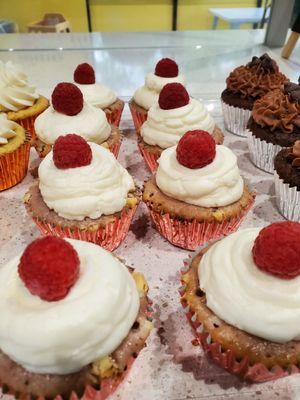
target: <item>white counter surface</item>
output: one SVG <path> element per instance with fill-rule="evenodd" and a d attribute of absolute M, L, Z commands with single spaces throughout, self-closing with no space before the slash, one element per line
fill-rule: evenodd
<path fill-rule="evenodd" d="M 222 126 L 219 96 L 225 85 L 226 76 L 236 66 L 249 61 L 253 55 L 260 55 L 266 51 L 277 60 L 283 72 L 296 82 L 300 69 L 298 48 L 290 61 L 279 59 L 279 50 L 270 50 L 261 45 L 263 38 L 263 31 L 205 31 L 193 32 L 126 34 L 74 34 L 69 36 L 53 35 L 48 37 L 32 35 L 0 35 L 0 59 L 11 60 L 22 64 L 33 82 L 37 85 L 42 93 L 48 96 L 56 83 L 71 80 L 73 71 L 77 64 L 87 61 L 95 66 L 98 79 L 115 89 L 122 98 L 129 99 L 136 87 L 142 84 L 145 74 L 152 69 L 157 60 L 166 56 L 176 59 L 189 82 L 188 87 L 192 95 L 203 99 L 217 121 Z M 146 208 L 141 205 L 127 239 L 116 252 L 131 265 L 144 273 L 150 285 L 150 294 L 154 303 L 154 329 L 147 347 L 136 361 L 128 377 L 112 398 L 126 400 L 242 399 L 253 400 L 300 399 L 300 374 L 273 382 L 259 385 L 247 385 L 216 366 L 204 356 L 200 347 L 192 346 L 193 335 L 180 305 L 178 292 L 179 282 L 179 271 L 188 252 L 174 247 L 159 236 L 150 224 Z M 25 180 L 15 188 L 0 193 L 0 265 L 40 234 L 26 213 L 21 198 L 33 180 L 29 173 Z M 264 226 L 270 222 L 282 219 L 277 210 L 274 201 L 274 186 L 272 176 L 256 169 L 249 160 L 245 139 L 227 133 L 225 142 L 238 155 L 239 165 L 243 174 L 259 192 L 255 206 L 242 226 Z M 141 185 L 149 174 L 136 147 L 136 138 L 127 106 L 122 124 L 126 137 L 123 142 L 119 159 Z M 59 47 L 71 50 L 44 50 Z M 37 158 L 33 149 L 31 162 Z M 7 48 L 19 49 L 14 51 L 3 51 Z M 21 48 L 32 49 L 27 52 Z"/>

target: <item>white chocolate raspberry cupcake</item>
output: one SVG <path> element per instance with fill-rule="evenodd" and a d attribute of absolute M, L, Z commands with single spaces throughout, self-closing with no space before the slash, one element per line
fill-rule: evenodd
<path fill-rule="evenodd" d="M 22 398 L 54 399 L 60 396 L 65 399 L 78 398 L 99 398 L 104 399 L 112 393 L 123 379 L 126 371 L 143 348 L 151 329 L 149 302 L 147 298 L 148 285 L 142 275 L 129 269 L 110 253 L 100 247 L 90 243 L 48 236 L 34 241 L 19 255 L 1 267 L 0 272 L 0 385 L 4 393 L 8 392 Z"/>
<path fill-rule="evenodd" d="M 74 72 L 74 82 L 79 88 L 83 94 L 85 101 L 89 103 L 98 108 L 100 108 L 105 112 L 108 122 L 112 125 L 119 127 L 120 122 L 122 113 L 124 108 L 124 103 L 121 99 L 117 98 L 116 93 L 108 87 L 96 81 L 95 72 L 92 66 L 88 63 L 84 63 L 77 66 Z"/>

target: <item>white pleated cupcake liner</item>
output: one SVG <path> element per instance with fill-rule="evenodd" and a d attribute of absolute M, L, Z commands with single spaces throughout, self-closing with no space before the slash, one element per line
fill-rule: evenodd
<path fill-rule="evenodd" d="M 297 190 L 297 187 L 291 187 L 281 179 L 276 171 L 274 172 L 276 203 L 279 210 L 282 215 L 287 219 L 293 221 L 300 222 L 300 191 Z"/>
<path fill-rule="evenodd" d="M 264 171 L 272 174 L 274 171 L 274 159 L 278 152 L 284 148 L 279 145 L 275 145 L 255 137 L 250 130 L 247 129 L 247 135 L 249 152 L 251 161 L 255 166 Z"/>
<path fill-rule="evenodd" d="M 249 119 L 251 115 L 251 110 L 249 110 L 237 107 L 231 106 L 227 104 L 221 100 L 222 110 L 223 111 L 224 123 L 226 130 L 236 135 L 243 137 L 247 137 L 246 128 L 247 130 L 247 124 Z"/>

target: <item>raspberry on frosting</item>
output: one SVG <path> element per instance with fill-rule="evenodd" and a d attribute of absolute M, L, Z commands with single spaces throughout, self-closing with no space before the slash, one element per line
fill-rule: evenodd
<path fill-rule="evenodd" d="M 208 132 L 200 130 L 195 130 L 193 131 L 189 131 L 183 135 L 183 137 L 179 141 L 177 146 L 176 153 L 177 161 L 182 165 L 188 168 L 192 169 L 201 168 L 209 164 L 214 160 L 216 153 L 216 144 L 214 139 Z"/>
<path fill-rule="evenodd" d="M 169 83 L 164 86 L 160 93 L 158 102 L 161 109 L 168 110 L 182 107 L 188 104 L 190 99 L 187 91 L 183 85 L 179 83 Z"/>
<path fill-rule="evenodd" d="M 179 70 L 177 63 L 173 60 L 169 58 L 163 58 L 156 64 L 155 71 L 155 75 L 162 77 L 170 78 L 178 76 Z"/>
<path fill-rule="evenodd" d="M 282 279 L 292 279 L 300 275 L 300 223 L 288 221 L 274 223 L 262 229 L 255 241 L 252 251 L 254 261 L 257 267 L 263 271 Z"/>
<path fill-rule="evenodd" d="M 69 116 L 73 116 L 78 114 L 82 110 L 83 106 L 83 97 L 82 93 L 78 87 L 74 84 L 70 83 L 59 83 L 55 88 L 52 94 L 52 105 L 54 109 L 58 112 Z"/>
<path fill-rule="evenodd" d="M 74 81 L 79 84 L 94 84 L 96 80 L 95 79 L 95 72 L 93 68 L 90 64 L 86 63 L 83 63 L 78 65 L 74 72 Z"/>
<path fill-rule="evenodd" d="M 38 296 L 43 300 L 50 301 L 57 301 L 63 299 L 77 280 L 79 275 L 79 258 L 77 253 L 70 243 L 60 238 L 52 236 L 39 238 L 32 242 L 25 250 L 20 260 L 18 271 L 20 277 L 31 294 Z"/>
<path fill-rule="evenodd" d="M 92 159 L 92 153 L 90 145 L 85 141 L 82 137 L 75 134 L 69 134 L 67 135 L 58 137 L 55 142 L 53 148 L 53 160 L 56 167 L 60 169 L 64 169 L 81 167 L 86 166 L 90 164 Z"/>

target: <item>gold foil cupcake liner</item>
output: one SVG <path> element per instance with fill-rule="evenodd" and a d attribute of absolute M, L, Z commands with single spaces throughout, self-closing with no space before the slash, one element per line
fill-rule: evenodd
<path fill-rule="evenodd" d="M 29 157 L 30 153 L 31 135 L 28 133 L 26 133 L 26 138 L 24 143 L 18 148 L 14 151 L 6 154 L 0 155 L 0 191 L 11 188 L 23 180 L 27 173 L 28 169 Z"/>
<path fill-rule="evenodd" d="M 287 219 L 293 221 L 300 222 L 300 191 L 297 190 L 297 187 L 290 187 L 290 185 L 286 183 L 281 179 L 276 171 L 274 173 L 276 201 L 277 206 L 281 214 Z"/>
<path fill-rule="evenodd" d="M 246 356 L 241 359 L 237 357 L 234 351 L 230 349 L 224 350 L 220 342 L 215 342 L 209 332 L 205 328 L 204 324 L 199 321 L 197 317 L 197 313 L 190 307 L 184 297 L 186 289 L 186 284 L 183 278 L 185 274 L 189 271 L 191 263 L 191 258 L 185 261 L 184 266 L 181 270 L 181 286 L 179 290 L 182 305 L 188 321 L 192 328 L 196 339 L 201 346 L 205 354 L 219 366 L 228 372 L 237 376 L 242 379 L 251 383 L 260 383 L 275 380 L 293 374 L 300 372 L 299 367 L 293 364 L 285 369 L 277 365 L 270 369 L 267 368 L 264 364 L 260 363 L 251 364 L 247 356 Z"/>
<path fill-rule="evenodd" d="M 230 132 L 236 135 L 243 137 L 247 137 L 246 128 L 247 128 L 247 124 L 251 115 L 251 110 L 241 108 L 232 106 L 227 104 L 222 100 L 221 101 L 222 109 L 224 121 L 225 128 Z"/>
<path fill-rule="evenodd" d="M 283 147 L 279 145 L 275 145 L 255 137 L 250 130 L 247 129 L 247 134 L 248 146 L 250 158 L 253 164 L 260 169 L 264 171 L 272 174 L 274 171 L 274 159 L 277 154 Z"/>

